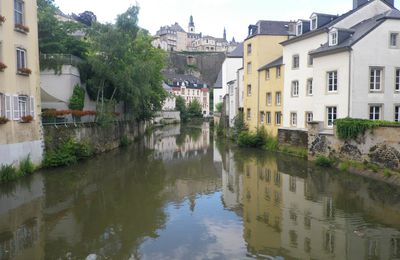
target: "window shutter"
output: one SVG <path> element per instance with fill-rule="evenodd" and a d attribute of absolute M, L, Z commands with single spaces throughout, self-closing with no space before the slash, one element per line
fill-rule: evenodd
<path fill-rule="evenodd" d="M 7 117 L 10 121 L 12 118 L 12 107 L 11 96 L 7 95 L 5 95 L 5 113 L 6 119 Z"/>
<path fill-rule="evenodd" d="M 20 120 L 20 115 L 19 104 L 19 100 L 18 96 L 14 95 L 13 98 L 13 120 L 16 121 Z"/>
<path fill-rule="evenodd" d="M 35 99 L 32 95 L 30 98 L 30 103 L 29 101 L 30 107 L 30 114 L 34 119 L 35 117 Z"/>

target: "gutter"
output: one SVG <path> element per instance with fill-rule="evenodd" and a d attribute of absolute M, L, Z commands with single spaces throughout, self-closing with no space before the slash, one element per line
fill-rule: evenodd
<path fill-rule="evenodd" d="M 348 92 L 348 106 L 347 117 L 350 117 L 351 107 L 351 94 L 352 76 L 352 61 L 353 53 L 350 49 L 349 54 L 349 76 L 348 83 L 349 81 Z"/>

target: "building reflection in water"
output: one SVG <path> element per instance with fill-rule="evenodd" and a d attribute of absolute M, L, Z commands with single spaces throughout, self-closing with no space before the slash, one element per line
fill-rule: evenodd
<path fill-rule="evenodd" d="M 232 201 L 232 205 L 225 202 L 227 208 L 237 210 L 236 204 L 242 205 L 242 210 L 244 229 L 243 235 L 248 247 L 248 254 L 257 257 L 279 256 L 288 259 L 400 259 L 400 205 L 399 201 L 400 193 L 396 188 L 383 184 L 357 177 L 335 172 L 331 173 L 321 173 L 316 169 L 308 165 L 306 161 L 261 152 L 241 151 L 236 151 L 234 155 L 232 150 L 224 151 L 220 148 L 221 152 L 221 158 L 226 158 L 227 162 L 222 164 L 223 196 L 224 201 Z"/>

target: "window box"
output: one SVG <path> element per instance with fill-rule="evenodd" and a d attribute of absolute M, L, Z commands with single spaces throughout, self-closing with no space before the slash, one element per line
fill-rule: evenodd
<path fill-rule="evenodd" d="M 33 121 L 33 117 L 30 115 L 25 116 L 21 117 L 21 119 L 20 123 L 31 123 Z"/>
<path fill-rule="evenodd" d="M 9 120 L 8 118 L 1 116 L 0 119 L 0 125 L 6 124 Z"/>
<path fill-rule="evenodd" d="M 3 72 L 7 67 L 4 63 L 0 62 L 0 72 Z"/>
<path fill-rule="evenodd" d="M 6 20 L 6 18 L 4 16 L 0 15 L 0 25 L 4 23 Z"/>
<path fill-rule="evenodd" d="M 28 76 L 33 72 L 28 68 L 19 68 L 18 70 L 18 74 L 26 76 Z"/>
<path fill-rule="evenodd" d="M 15 24 L 15 30 L 23 33 L 29 33 L 30 30 L 29 27 L 26 26 L 22 24 Z"/>

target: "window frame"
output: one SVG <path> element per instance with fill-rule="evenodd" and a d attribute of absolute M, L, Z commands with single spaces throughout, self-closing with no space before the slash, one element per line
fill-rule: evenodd
<path fill-rule="evenodd" d="M 282 112 L 275 112 L 275 125 L 279 126 L 282 125 Z M 279 119 L 279 123 L 278 121 Z"/>
<path fill-rule="evenodd" d="M 265 71 L 265 78 L 266 80 L 270 80 L 270 71 L 271 70 L 267 69 Z"/>
<path fill-rule="evenodd" d="M 293 82 L 292 80 L 291 87 L 291 97 L 299 97 L 299 82 L 298 80 L 294 80 Z M 295 91 L 296 90 L 298 91 Z"/>
<path fill-rule="evenodd" d="M 395 92 L 400 92 L 400 68 L 395 68 Z"/>
<path fill-rule="evenodd" d="M 253 85 L 249 84 L 247 86 L 247 96 L 250 97 L 252 96 L 252 86 Z"/>
<path fill-rule="evenodd" d="M 338 31 L 336 30 L 332 31 L 329 34 L 329 46 L 337 46 L 338 44 Z"/>
<path fill-rule="evenodd" d="M 300 67 L 300 55 L 298 54 L 294 54 L 292 57 L 292 69 L 299 69 Z"/>
<path fill-rule="evenodd" d="M 399 37 L 400 33 L 398 32 L 390 32 L 389 35 L 389 48 L 395 49 L 400 47 L 399 41 Z M 392 36 L 396 36 L 394 37 L 395 43 L 393 46 L 393 41 L 391 40 L 393 40 Z"/>
<path fill-rule="evenodd" d="M 383 92 L 384 80 L 384 68 L 382 67 L 370 67 L 369 72 L 369 92 L 372 93 L 378 93 Z M 376 80 L 378 77 L 376 72 L 379 71 L 380 71 L 379 80 L 379 90 L 377 87 L 378 83 Z M 374 75 L 371 74 L 374 72 Z"/>
<path fill-rule="evenodd" d="M 310 26 L 311 30 L 316 30 L 318 27 L 318 16 L 314 15 L 316 16 L 311 17 Z"/>
<path fill-rule="evenodd" d="M 281 106 L 282 104 L 282 93 L 281 91 L 277 91 L 275 94 L 275 105 L 277 106 Z"/>
<path fill-rule="evenodd" d="M 247 74 L 252 74 L 252 62 L 248 62 L 247 65 Z"/>
<path fill-rule="evenodd" d="M 247 54 L 249 57 L 252 53 L 252 43 L 248 43 L 247 46 Z"/>
<path fill-rule="evenodd" d="M 264 111 L 260 111 L 260 122 L 263 124 L 265 120 L 265 112 Z"/>
<path fill-rule="evenodd" d="M 297 22 L 296 27 L 296 35 L 299 36 L 303 34 L 303 23 L 304 22 L 301 21 Z"/>
<path fill-rule="evenodd" d="M 16 64 L 17 72 L 20 69 L 27 68 L 27 53 L 26 49 L 19 47 L 17 47 L 16 50 Z M 21 60 L 19 59 L 24 58 Z M 23 66 L 20 66 L 21 65 Z"/>
<path fill-rule="evenodd" d="M 307 126 L 307 124 L 313 122 L 313 112 L 311 111 L 306 111 L 305 114 L 306 128 Z M 311 118 L 310 116 L 311 114 Z"/>
<path fill-rule="evenodd" d="M 326 126 L 329 128 L 333 128 L 335 120 L 337 120 L 338 110 L 337 106 L 327 106 L 326 109 Z M 329 110 L 332 109 L 332 111 Z"/>
<path fill-rule="evenodd" d="M 400 122 L 400 104 L 395 104 L 394 107 L 394 122 Z"/>
<path fill-rule="evenodd" d="M 2 93 L 0 93 L 0 117 L 5 117 L 5 109 L 6 111 L 5 104 L 5 95 Z"/>
<path fill-rule="evenodd" d="M 267 111 L 266 114 L 266 124 L 271 125 L 272 121 L 272 116 L 270 111 Z"/>
<path fill-rule="evenodd" d="M 13 11 L 14 17 L 14 23 L 15 25 L 18 24 L 24 25 L 25 23 L 25 2 L 21 0 L 14 0 L 14 7 Z M 20 3 L 21 5 L 21 10 L 18 10 L 17 7 L 17 3 Z M 20 23 L 17 18 L 17 17 L 20 18 Z M 18 17 L 19 16 L 21 17 Z"/>
<path fill-rule="evenodd" d="M 293 127 L 297 127 L 298 120 L 297 113 L 298 112 L 291 112 L 290 115 L 290 126 Z"/>
<path fill-rule="evenodd" d="M 307 96 L 313 96 L 313 78 L 309 78 L 308 80 L 307 78 L 307 88 L 306 90 Z"/>
<path fill-rule="evenodd" d="M 383 105 L 381 104 L 369 104 L 369 120 L 378 121 L 383 119 Z M 379 110 L 377 114 L 376 108 L 380 109 Z M 376 116 L 378 115 L 378 119 Z"/>
<path fill-rule="evenodd" d="M 273 100 L 272 96 L 272 92 L 267 92 L 266 95 L 266 104 L 267 106 L 271 106 L 272 104 L 272 98 Z"/>
<path fill-rule="evenodd" d="M 281 67 L 276 67 L 276 78 L 280 78 L 281 76 Z"/>
<path fill-rule="evenodd" d="M 251 119 L 251 110 L 249 107 L 247 110 L 247 118 L 246 116 L 247 121 L 250 121 Z"/>
<path fill-rule="evenodd" d="M 338 91 L 338 71 L 336 70 L 332 70 L 334 71 L 328 71 L 327 74 L 327 92 L 330 93 L 337 93 Z M 331 74 L 335 76 L 333 77 L 331 77 Z M 333 80 L 332 81 L 332 82 L 329 81 Z"/>

